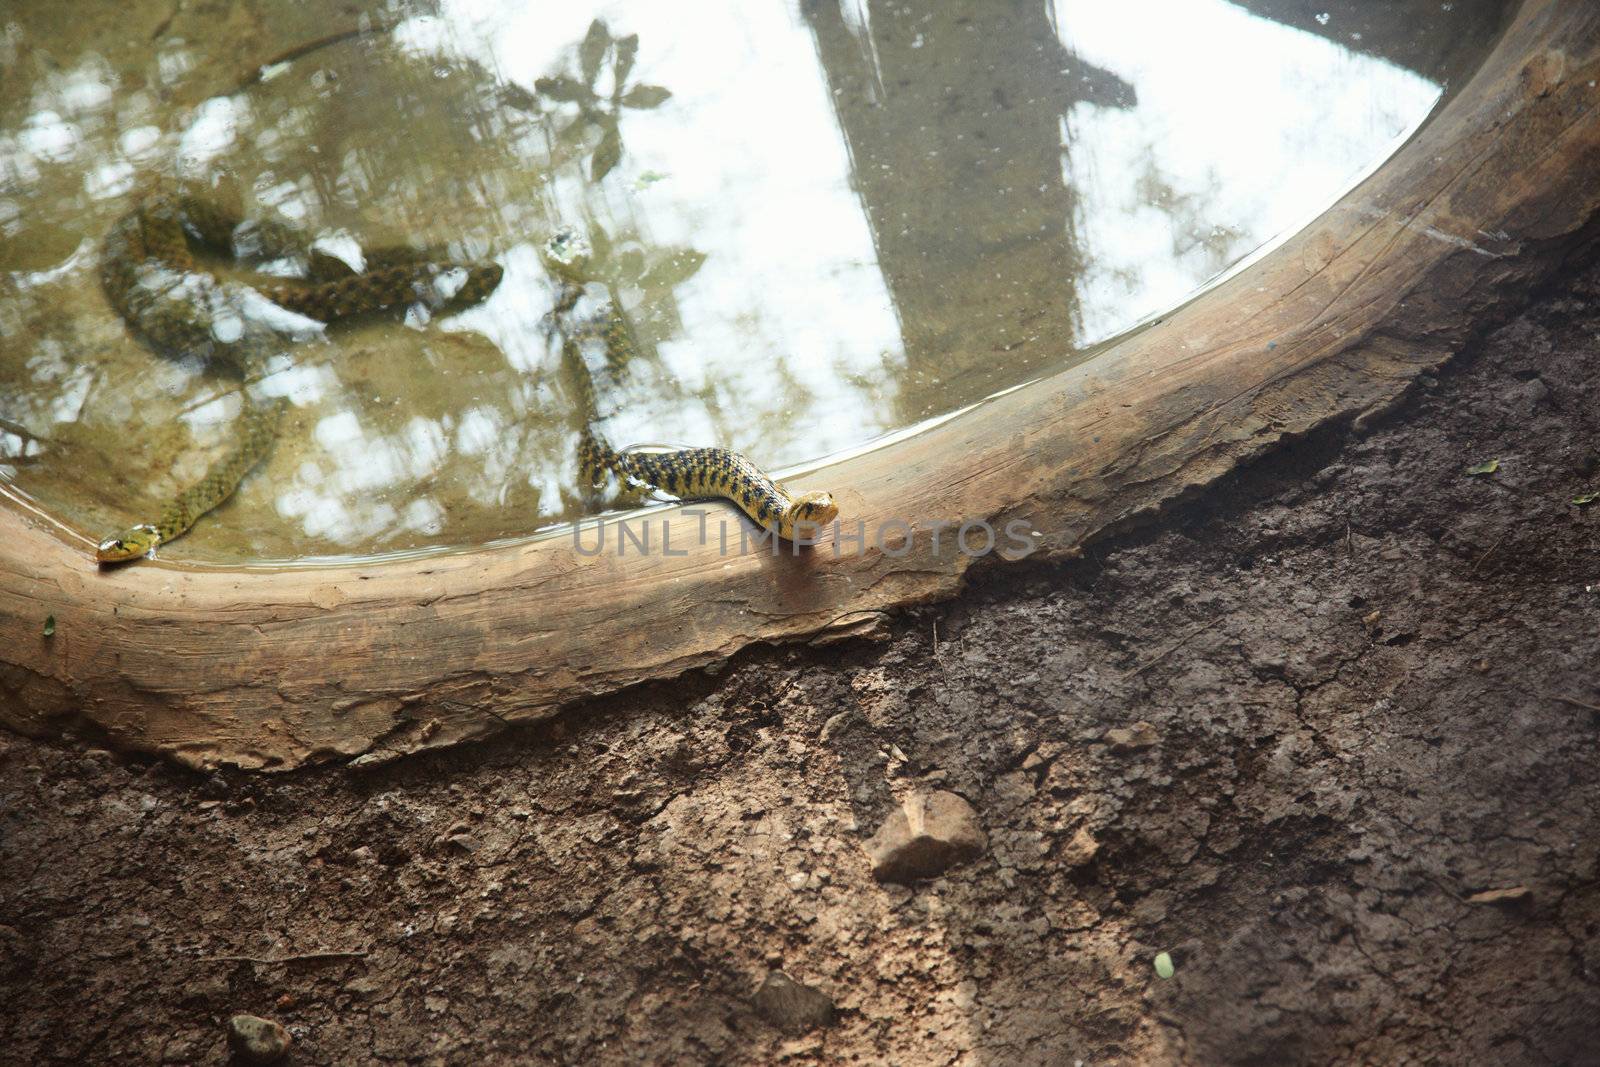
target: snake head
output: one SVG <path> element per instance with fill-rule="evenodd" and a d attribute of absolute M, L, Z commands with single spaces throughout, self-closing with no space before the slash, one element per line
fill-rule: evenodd
<path fill-rule="evenodd" d="M 543 246 L 542 257 L 547 267 L 566 282 L 581 283 L 586 280 L 583 275 L 593 257 L 593 249 L 589 241 L 574 227 L 564 226 L 555 232 Z"/>
<path fill-rule="evenodd" d="M 116 563 L 129 561 L 151 554 L 162 539 L 160 533 L 155 526 L 148 524 L 138 524 L 117 535 L 103 540 L 97 547 L 96 558 L 99 563 Z"/>
<path fill-rule="evenodd" d="M 815 539 L 823 529 L 837 518 L 839 510 L 830 493 L 815 491 L 797 495 L 779 518 L 779 536 L 792 542 L 800 538 Z"/>

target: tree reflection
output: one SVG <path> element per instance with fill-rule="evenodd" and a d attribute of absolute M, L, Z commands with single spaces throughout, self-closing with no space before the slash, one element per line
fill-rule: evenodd
<path fill-rule="evenodd" d="M 184 176 L 317 236 L 321 253 L 355 258 L 360 246 L 427 245 L 456 260 L 501 262 L 506 280 L 486 305 L 441 322 L 361 325 L 273 361 L 259 387 L 295 403 L 276 454 L 230 503 L 228 518 L 185 538 L 180 555 L 218 559 L 396 550 L 514 536 L 573 514 L 572 407 L 555 374 L 559 356 L 540 327 L 557 293 L 536 251 L 559 225 L 581 226 L 600 251 L 595 270 L 634 326 L 639 354 L 608 387 L 609 435 L 618 443 L 724 444 L 776 469 L 856 445 L 1046 372 L 1072 353 L 1168 306 L 1319 206 L 1417 123 L 1439 93 L 1426 56 L 1437 45 L 1459 73 L 1492 27 L 1488 0 L 1461 0 L 1413 34 L 1435 46 L 1352 39 L 1360 12 L 1400 33 L 1372 0 L 1248 0 L 1268 21 L 1223 0 L 813 1 L 794 7 L 707 0 L 694 20 L 652 0 L 559 6 L 456 0 L 361 0 L 334 10 L 279 0 L 208 6 L 141 0 L 118 9 L 23 4 L 0 31 L 0 477 L 75 524 L 95 530 L 123 514 L 131 481 L 159 491 L 193 473 L 160 457 L 197 454 L 226 427 L 227 404 L 193 367 L 156 359 L 129 339 L 94 282 L 100 240 L 141 181 Z"/>
<path fill-rule="evenodd" d="M 1029 357 L 1019 349 L 1060 357 L 1077 339 L 1078 296 L 1069 279 L 1082 268 L 1082 253 L 1068 223 L 1077 210 L 1075 191 L 1062 181 L 1062 116 L 1077 101 L 1124 109 L 1136 102 L 1135 88 L 1108 71 L 1083 63 L 1061 47 L 1046 4 L 1032 2 L 868 0 L 852 4 L 810 0 L 803 6 L 853 160 L 853 178 L 870 220 L 879 261 L 899 312 L 908 366 L 900 417 L 913 420 L 936 412 L 950 391 L 977 396 L 1007 384 L 1004 364 Z"/>
<path fill-rule="evenodd" d="M 556 132 L 561 141 L 573 140 L 588 127 L 598 131 L 598 142 L 594 148 L 590 168 L 590 179 L 598 182 L 613 170 L 623 154 L 620 118 L 623 109 L 654 109 L 671 97 L 670 91 L 658 85 L 642 84 L 626 87 L 638 53 L 639 39 L 637 33 L 615 38 L 603 20 L 595 19 L 578 48 L 579 76 L 559 75 L 539 77 L 534 85 L 539 95 L 559 104 L 568 103 L 575 106 L 578 114 Z M 603 62 L 609 56 L 612 62 L 610 93 L 604 96 L 596 92 Z M 527 107 L 520 99 L 512 98 L 512 102 Z"/>

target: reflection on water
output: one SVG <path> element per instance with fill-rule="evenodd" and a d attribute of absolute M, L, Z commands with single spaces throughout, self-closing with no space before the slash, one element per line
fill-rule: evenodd
<path fill-rule="evenodd" d="M 252 388 L 293 403 L 276 450 L 231 501 L 163 555 L 214 560 L 365 554 L 515 536 L 576 515 L 574 399 L 565 395 L 547 316 L 557 293 L 537 250 L 560 225 L 582 227 L 598 251 L 594 271 L 631 317 L 641 356 L 607 382 L 605 434 L 614 441 L 729 445 L 776 469 L 850 447 L 1038 375 L 1184 297 L 1327 202 L 1392 148 L 1477 61 L 1499 23 L 1499 3 L 1165 0 L 947 3 L 810 0 L 802 4 L 668 4 L 534 5 L 491 0 L 401 0 L 335 9 L 276 0 L 230 5 L 177 5 L 161 0 L 115 10 L 39 4 L 0 25 L 0 480 L 90 536 L 139 520 L 202 471 L 238 408 L 237 384 L 203 366 L 160 357 L 133 339 L 98 289 L 100 241 L 140 187 L 180 178 L 253 215 L 296 224 L 332 253 L 410 242 L 504 265 L 505 281 L 484 305 L 435 321 L 422 312 L 332 329 L 275 357 Z"/>

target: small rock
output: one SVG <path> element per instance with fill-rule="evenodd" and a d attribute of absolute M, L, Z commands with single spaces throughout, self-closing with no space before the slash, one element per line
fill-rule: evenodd
<path fill-rule="evenodd" d="M 1064 848 L 1062 854 L 1062 861 L 1068 867 L 1074 868 L 1084 866 L 1093 860 L 1098 851 L 1099 843 L 1086 827 L 1080 827 Z"/>
<path fill-rule="evenodd" d="M 1535 377 L 1507 391 L 1506 399 L 1508 408 L 1516 414 L 1524 418 L 1531 418 L 1540 406 L 1548 401 L 1550 394 L 1548 386 L 1539 378 Z"/>
<path fill-rule="evenodd" d="M 873 863 L 873 876 L 880 882 L 905 882 L 937 876 L 952 867 L 976 858 L 987 849 L 987 839 L 971 806 L 956 794 L 941 791 L 914 794 L 907 798 L 902 808 L 891 815 L 866 844 L 866 850 Z"/>
<path fill-rule="evenodd" d="M 795 981 L 779 969 L 770 973 L 754 997 L 754 1007 L 759 1015 L 774 1026 L 789 1033 L 797 1033 L 831 1024 L 835 1016 L 835 1008 L 830 998 L 818 990 Z"/>
<path fill-rule="evenodd" d="M 1466 903 L 1479 905 L 1488 904 L 1494 905 L 1515 903 L 1523 900 L 1531 895 L 1531 890 L 1526 886 L 1518 885 L 1512 887 L 1482 891 L 1471 895 L 1466 898 Z"/>
<path fill-rule="evenodd" d="M 383 982 L 376 976 L 368 974 L 363 974 L 346 981 L 342 987 L 342 991 L 360 996 L 372 996 L 384 988 Z"/>
<path fill-rule="evenodd" d="M 819 741 L 823 743 L 829 742 L 838 734 L 851 725 L 854 718 L 854 711 L 844 711 L 835 714 L 826 720 L 819 734 Z"/>
<path fill-rule="evenodd" d="M 469 854 L 474 853 L 480 849 L 481 845 L 477 839 L 470 834 L 462 833 L 455 833 L 446 838 L 447 843 L 459 850 Z"/>
<path fill-rule="evenodd" d="M 293 1039 L 286 1028 L 276 1021 L 245 1014 L 231 1016 L 227 1024 L 230 1043 L 239 1055 L 248 1062 L 258 1064 L 269 1064 L 279 1061 L 286 1053 Z"/>
<path fill-rule="evenodd" d="M 1122 753 L 1137 751 L 1155 745 L 1159 740 L 1159 735 L 1154 726 L 1147 721 L 1139 721 L 1128 727 L 1120 727 L 1107 730 L 1103 736 L 1103 741 L 1108 744 L 1113 752 Z"/>

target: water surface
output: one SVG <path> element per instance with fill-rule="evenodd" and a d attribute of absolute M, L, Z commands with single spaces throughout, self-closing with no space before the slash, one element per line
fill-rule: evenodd
<path fill-rule="evenodd" d="M 220 562 L 370 555 L 520 537 L 581 513 L 573 451 L 577 427 L 547 317 L 557 293 L 537 250 L 560 225 L 583 228 L 602 251 L 595 272 L 632 319 L 641 354 L 604 386 L 605 433 L 618 443 L 726 444 L 777 470 L 849 449 L 1043 374 L 1177 303 L 1310 217 L 1395 149 L 1477 65 L 1499 27 L 1501 3 L 1168 0 L 932 3 L 513 3 L 485 0 L 317 5 L 279 0 L 223 5 L 144 1 L 115 8 L 40 4 L 4 17 L 0 61 L 0 484 L 87 537 L 153 517 L 162 500 L 202 473 L 238 409 L 237 383 L 204 366 L 162 358 L 130 335 L 98 288 L 100 240 L 142 187 L 179 180 L 251 215 L 291 221 L 335 251 L 416 241 L 505 265 L 505 280 L 486 304 L 452 317 L 411 314 L 328 331 L 271 362 L 251 388 L 292 401 L 282 440 L 231 501 L 161 553 L 165 558 Z"/>

